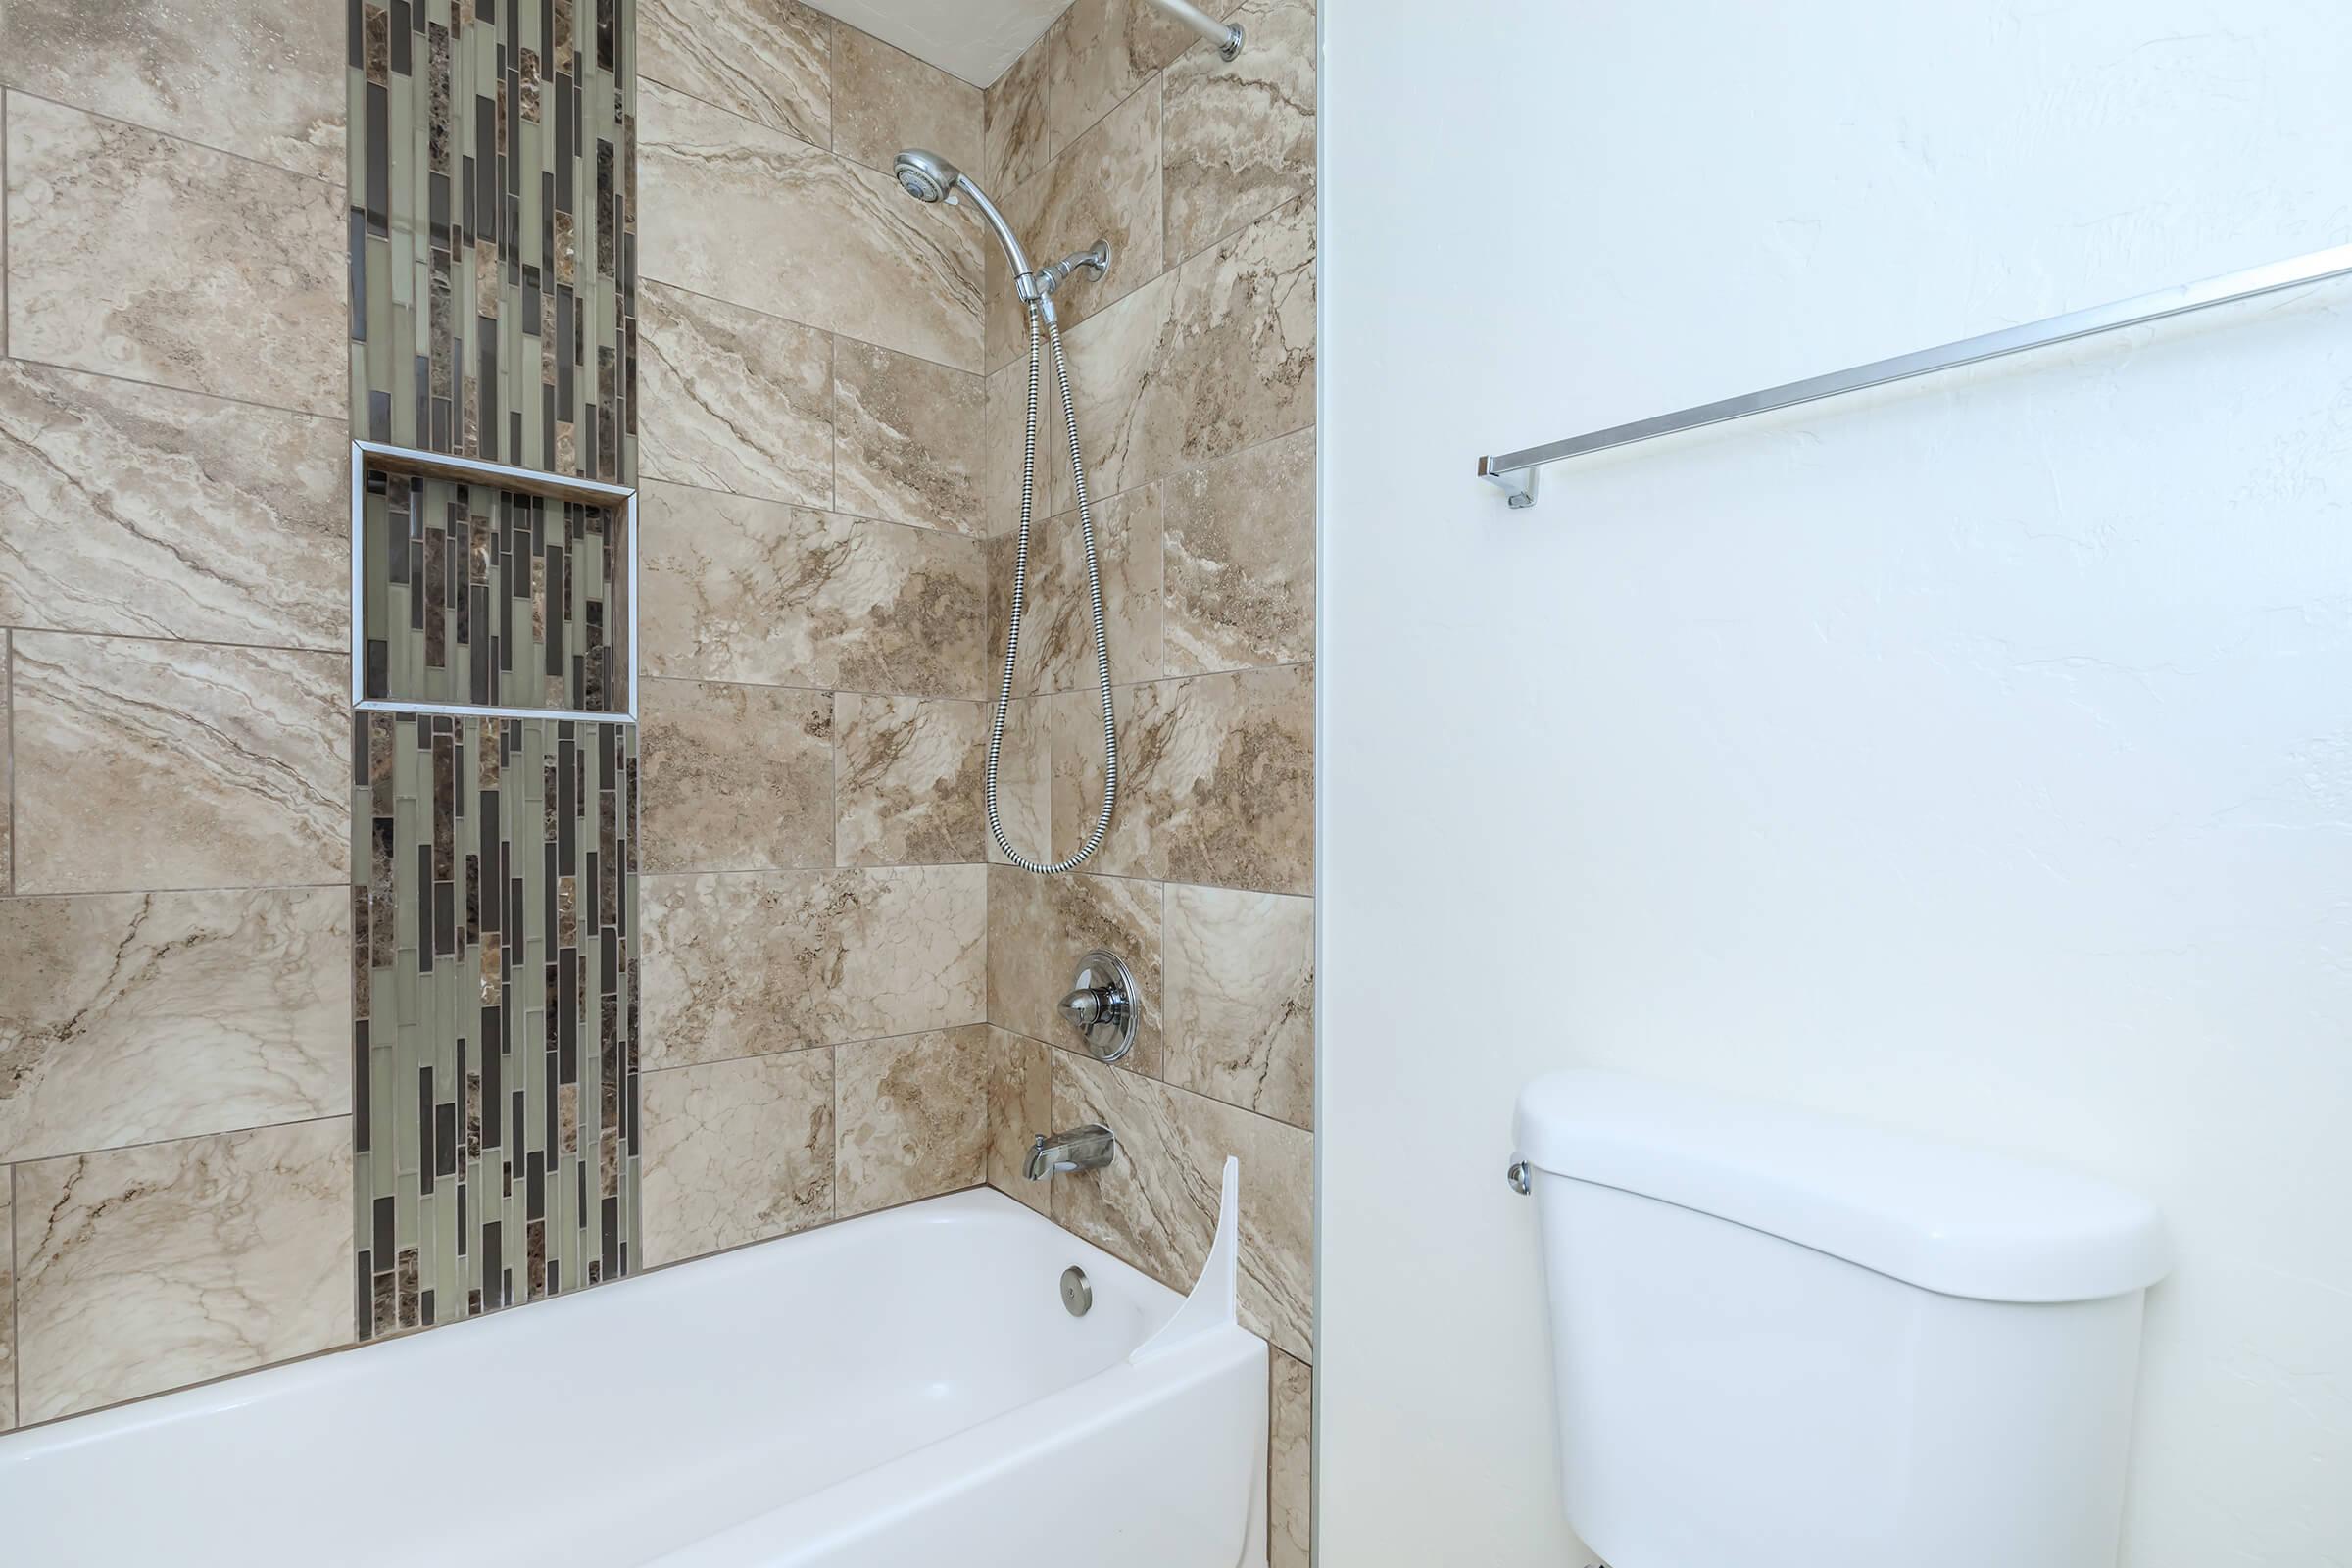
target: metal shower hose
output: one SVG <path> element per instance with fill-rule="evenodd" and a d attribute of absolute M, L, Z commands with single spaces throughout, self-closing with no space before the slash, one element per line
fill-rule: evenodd
<path fill-rule="evenodd" d="M 1105 776 L 1101 811 L 1083 846 L 1064 859 L 1045 863 L 1022 855 L 1008 840 L 1001 818 L 999 803 L 999 766 L 1016 662 L 1024 605 L 1026 569 L 1034 513 L 1042 350 L 1040 310 L 1033 301 L 1026 308 L 1030 343 L 1020 517 L 1010 600 L 1004 675 L 995 710 L 985 763 L 984 798 L 987 822 L 994 841 L 1014 866 L 1038 874 L 1060 874 L 1073 870 L 1096 853 L 1107 834 L 1116 795 L 1118 776 L 1114 709 L 1098 554 L 1068 371 L 1057 323 L 1043 323 L 1052 343 L 1059 395 L 1066 425 L 1085 560 L 1105 743 Z"/>

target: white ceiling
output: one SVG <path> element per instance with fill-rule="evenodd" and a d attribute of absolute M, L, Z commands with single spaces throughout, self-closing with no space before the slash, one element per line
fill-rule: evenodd
<path fill-rule="evenodd" d="M 811 5 L 982 88 L 993 84 L 1068 6 L 1071 0 L 808 0 Z"/>

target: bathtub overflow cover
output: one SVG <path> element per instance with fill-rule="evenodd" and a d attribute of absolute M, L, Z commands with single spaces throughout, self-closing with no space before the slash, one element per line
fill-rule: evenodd
<path fill-rule="evenodd" d="M 1092 1288 L 1083 1269 L 1072 1265 L 1061 1274 L 1059 1289 L 1063 1303 L 1071 1316 L 1085 1316 L 1092 1307 Z"/>

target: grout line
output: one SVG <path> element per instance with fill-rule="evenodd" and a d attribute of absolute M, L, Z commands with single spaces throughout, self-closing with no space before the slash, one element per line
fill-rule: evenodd
<path fill-rule="evenodd" d="M 829 744 L 828 751 L 831 827 L 832 831 L 832 867 L 837 870 L 845 868 L 842 854 L 842 802 L 840 784 L 840 761 L 842 746 L 842 718 L 840 707 L 840 692 L 829 693 Z"/>
<path fill-rule="evenodd" d="M 1317 661 L 1311 657 L 1279 663 L 1244 665 L 1152 675 L 1137 680 L 1122 681 L 1114 679 L 1112 687 L 1114 693 L 1190 680 L 1301 669 L 1311 670 Z M 1100 688 L 1090 685 L 1047 689 L 1025 694 L 1015 693 L 1013 702 L 1036 702 L 1076 695 L 1096 696 Z"/>
<path fill-rule="evenodd" d="M 1164 270 L 1173 271 L 1226 245 L 1248 229 L 1262 222 L 1290 207 L 1302 202 L 1312 204 L 1319 203 L 1320 188 L 1310 182 L 1306 189 L 1288 196 L 1237 222 L 1230 228 L 1167 264 Z"/>
<path fill-rule="evenodd" d="M 1162 686 L 1185 681 L 1295 670 L 1313 670 L 1316 660 L 1309 658 L 1290 662 L 1156 675 L 1134 681 L 1113 681 L 1113 693 L 1130 692 L 1149 686 Z M 1070 687 L 1014 696 L 1013 702 L 1044 702 L 1058 698 L 1076 696 L 1096 696 L 1097 687 Z"/>
<path fill-rule="evenodd" d="M 640 865 L 638 873 L 641 880 L 648 878 L 674 880 L 691 878 L 817 875 L 829 875 L 848 871 L 927 870 L 956 867 L 979 863 L 971 861 L 943 861 L 876 865 L 824 863 L 760 867 L 699 866 L 675 867 Z"/>
<path fill-rule="evenodd" d="M 777 125 L 738 109 L 712 100 L 676 83 L 639 70 L 636 76 L 637 86 L 653 85 L 665 92 L 705 108 L 724 114 L 763 130 L 782 136 L 809 150 L 840 156 L 830 144 L 831 123 L 833 116 L 830 64 L 828 58 L 827 76 L 827 97 L 828 143 L 820 144 L 810 140 L 801 132 Z"/>
<path fill-rule="evenodd" d="M 650 275 L 640 275 L 640 291 L 649 286 L 662 292 L 706 301 L 771 320 L 849 341 L 873 350 L 958 374 L 984 380 L 989 372 L 940 360 L 904 348 L 872 341 L 770 309 L 690 287 L 674 281 Z M 981 358 L 987 358 L 984 344 Z"/>
<path fill-rule="evenodd" d="M 916 1198 L 904 1200 L 851 1215 L 835 1214 L 827 1219 L 811 1221 L 774 1234 L 650 1265 L 625 1276 L 616 1276 L 605 1284 L 614 1284 L 643 1279 L 658 1273 L 702 1261 L 720 1257 L 752 1248 L 766 1245 L 828 1228 L 853 1220 L 906 1207 L 935 1199 L 985 1190 L 1001 1191 L 984 1180 Z M 1002 1194 L 1009 1199 L 1013 1195 Z"/>
<path fill-rule="evenodd" d="M 981 172 L 986 173 L 986 88 L 972 83 L 873 34 L 845 22 L 834 19 L 835 44 L 841 30 L 853 31 L 890 51 L 921 72 L 930 73 L 972 94 L 978 113 L 976 122 L 980 144 L 971 167 Z M 850 163 L 878 173 L 891 174 L 893 171 L 839 147 L 838 114 L 836 118 L 834 155 Z M 831 60 L 838 64 L 839 52 L 837 47 Z"/>
<path fill-rule="evenodd" d="M 982 914 L 979 949 L 980 964 L 982 1027 L 994 1030 L 992 999 L 992 922 L 990 918 L 990 884 L 994 874 L 984 868 L 983 876 Z M 984 1157 L 983 1168 L 985 1173 L 993 1161 L 994 1137 L 993 1116 L 984 1118 L 990 1122 L 989 1154 Z M 995 1079 L 995 1056 L 992 1049 L 985 1084 L 993 1087 Z M 987 832 L 984 820 L 981 829 L 985 839 Z M 984 853 L 989 846 L 984 842 Z M 984 1101 L 989 1097 L 984 1090 Z"/>
<path fill-rule="evenodd" d="M 340 643 L 322 648 L 281 644 L 226 642 L 219 640 L 145 633 L 82 629 L 20 623 L 0 623 L 0 633 L 147 643 L 175 647 L 215 648 L 228 651 L 290 654 L 311 657 L 338 657 L 348 662 L 350 652 L 348 645 Z"/>
<path fill-rule="evenodd" d="M 129 1143 L 110 1144 L 87 1149 L 33 1154 L 11 1154 L 9 1168 L 67 1159 L 81 1159 L 135 1151 L 244 1135 L 249 1133 L 351 1120 L 356 1112 L 346 1110 L 138 1141 Z"/>
<path fill-rule="evenodd" d="M 208 1376 L 193 1381 L 109 1400 L 92 1406 L 79 1407 L 20 1426 L 18 1432 L 34 1432 L 90 1416 L 151 1402 L 172 1395 L 208 1388 L 258 1373 L 314 1361 L 377 1345 L 389 1344 L 426 1331 L 422 1326 L 364 1341 L 356 1339 L 246 1367 Z M 452 1319 L 436 1327 L 480 1319 Z"/>
<path fill-rule="evenodd" d="M 344 206 L 349 206 L 348 170 L 343 176 L 325 176 L 298 171 L 242 153 L 158 128 L 12 85 L 6 89 L 7 95 L 41 103 L 180 146 L 231 160 L 236 163 L 308 183 L 321 185 L 337 192 Z M 345 93 L 338 90 L 334 119 L 343 119 Z M 339 79 L 336 87 L 343 88 L 345 84 Z"/>
<path fill-rule="evenodd" d="M 918 693 L 868 691 L 852 688 L 761 682 L 697 675 L 648 675 L 643 678 L 647 684 L 739 686 L 762 691 L 806 693 L 812 696 L 836 697 L 846 695 L 892 701 L 949 704 L 977 708 L 983 707 L 987 700 Z M 921 863 L 962 863 L 958 862 L 916 862 Z"/>
<path fill-rule="evenodd" d="M 7 859 L 4 877 L 0 877 L 0 890 L 13 897 L 16 893 L 18 870 L 22 853 L 17 827 L 18 794 L 16 784 L 17 746 L 14 721 L 17 693 L 15 663 L 19 640 L 13 628 L 0 632 L 0 697 L 5 699 L 4 710 L 0 710 L 0 740 L 6 746 L 6 771 L 0 782 L 7 792 L 4 825 L 6 830 Z"/>
<path fill-rule="evenodd" d="M 1217 1097 L 1116 1063 L 1102 1063 L 1063 1043 L 1044 1040 L 1014 1026 L 992 1021 L 990 1026 L 1041 1046 L 1075 1062 L 1100 1066 L 1109 1072 L 1122 1073 L 1139 1081 L 1155 1085 L 1191 1099 L 1254 1117 L 1273 1126 L 1313 1137 L 1315 1130 Z M 1162 1054 L 1164 1066 L 1165 1045 L 1163 1029 Z"/>
<path fill-rule="evenodd" d="M 118 383 L 174 397 L 197 399 L 287 416 L 327 425 L 336 431 L 339 441 L 347 425 L 347 416 L 225 395 L 221 393 L 176 386 L 127 375 L 14 354 L 4 356 L 10 362 L 28 368 Z"/>
<path fill-rule="evenodd" d="M 20 1422 L 22 1409 L 21 1386 L 23 1365 L 21 1295 L 23 1290 L 21 1260 L 16 1238 L 18 1225 L 17 1187 L 17 1168 L 13 1163 L 6 1168 L 10 1189 L 10 1228 L 9 1245 L 11 1289 L 9 1305 L 10 1319 L 10 1415 L 12 1428 Z"/>
<path fill-rule="evenodd" d="M 840 56 L 840 34 L 847 24 L 828 14 L 821 14 L 814 19 L 821 29 L 826 102 L 826 151 L 836 151 L 840 136 L 844 95 L 841 91 L 838 67 Z"/>
<path fill-rule="evenodd" d="M 1160 1035 L 1157 1070 L 1152 1076 L 1164 1083 L 1168 1082 L 1167 1072 L 1177 1032 L 1168 1016 L 1168 970 L 1170 912 L 1174 898 L 1172 888 L 1164 882 L 1160 886 L 1158 904 L 1159 933 L 1159 994 L 1154 999 Z"/>
<path fill-rule="evenodd" d="M 647 683 L 726 685 L 748 687 L 760 690 L 806 692 L 814 695 L 850 695 L 884 699 L 961 704 L 979 706 L 993 701 L 993 696 L 978 698 L 952 693 L 878 691 L 843 686 L 818 686 L 785 682 L 771 682 L 697 674 L 648 674 L 643 677 Z"/>
<path fill-rule="evenodd" d="M 1157 485 L 1202 473 L 1282 441 L 1320 429 L 1311 416 L 1305 423 L 1255 439 L 1244 445 L 1140 481 L 1119 491 L 1099 494 L 1094 488 L 1090 471 L 1090 504 L 1103 506 Z M 1035 519 L 1036 524 L 1076 517 L 1075 503 L 1070 507 Z M 992 530 L 980 536 L 984 538 L 1007 538 L 1017 532 L 1017 501 L 1016 497 L 1016 520 L 1012 526 Z"/>
<path fill-rule="evenodd" d="M 9 92 L 0 87 L 0 363 L 10 358 L 8 347 L 9 332 L 8 225 L 6 218 L 8 120 L 7 112 Z M 984 318 L 983 328 L 983 360 L 986 356 Z M 4 17 L 0 17 L 0 26 L 4 26 Z"/>
<path fill-rule="evenodd" d="M 870 876 L 893 872 L 920 872 L 960 870 L 976 868 L 986 869 L 986 862 L 966 860 L 880 865 L 828 866 L 824 865 L 766 868 L 664 871 L 639 870 L 640 879 L 673 881 L 713 877 L 739 878 L 760 877 L 830 876 L 848 873 Z"/>
<path fill-rule="evenodd" d="M 831 507 L 762 495 L 752 492 L 723 490 L 691 482 L 651 476 L 640 476 L 645 483 L 706 495 L 751 502 L 839 517 L 850 521 L 879 526 L 903 528 L 933 537 L 967 540 L 982 545 L 993 535 L 985 531 L 977 533 L 956 529 L 841 511 Z M 641 486 L 639 493 L 641 504 L 645 493 Z"/>
<path fill-rule="evenodd" d="M 1145 79 L 1057 146 L 1054 146 L 1049 134 L 1049 144 L 1052 150 L 1039 173 L 1043 173 L 1111 116 L 1117 113 L 1154 81 L 1160 79 L 1176 60 L 1171 60 L 1148 74 Z M 1045 118 L 1050 130 L 1053 120 L 1052 112 L 1054 49 L 1049 44 L 1043 95 Z M 1178 59 L 1206 41 L 1201 40 L 1179 52 Z M 1059 25 L 1063 18 L 1056 17 L 1054 25 Z"/>
<path fill-rule="evenodd" d="M 811 696 L 866 696 L 904 703 L 949 703 L 985 710 L 995 703 L 995 696 L 960 696 L 930 691 L 869 691 L 861 686 L 808 686 L 795 682 L 757 682 L 725 674 L 647 674 L 646 683 L 667 686 L 751 686 L 752 691 L 805 691 Z M 1271 665 L 1222 665 L 1214 670 L 1182 670 L 1109 682 L 1111 691 L 1135 691 L 1141 686 L 1161 686 L 1190 679 L 1210 679 L 1221 674 L 1267 674 L 1276 670 L 1313 670 L 1315 655 Z M 1013 703 L 1044 703 L 1052 697 L 1094 693 L 1094 686 L 1049 686 L 1039 691 L 1013 691 Z M 703 870 L 824 870 L 805 865 L 713 865 Z M 971 865 L 971 860 L 912 860 L 909 865 Z M 51 632 L 60 637 L 82 637 L 85 632 Z M 268 886 L 318 886 L 305 881 Z M 606 719 L 623 725 L 629 719 Z M 552 712 L 547 717 L 565 717 Z"/>
<path fill-rule="evenodd" d="M 1300 893 L 1229 884 L 1198 882 L 1152 876 L 1141 873 L 1098 871 L 1082 869 L 1068 874 L 1103 880 L 1244 894 L 1259 897 L 1311 901 L 1315 896 L 1312 892 Z M 1005 862 L 991 862 L 991 868 L 1011 872 L 1019 869 Z"/>
<path fill-rule="evenodd" d="M 641 1068 L 641 1075 L 675 1073 L 721 1065 L 808 1054 L 819 1051 L 837 1052 L 844 1049 L 922 1039 L 962 1029 L 989 1026 L 984 1018 L 896 1034 L 801 1044 L 766 1052 L 756 1052 L 662 1066 Z"/>
<path fill-rule="evenodd" d="M 651 276 L 640 276 L 640 291 L 650 288 L 664 294 L 670 294 L 707 302 L 795 327 L 805 331 L 829 337 L 837 335 L 833 330 L 778 312 L 748 304 Z M 908 354 L 907 358 L 922 358 Z"/>
<path fill-rule="evenodd" d="M 829 511 L 840 515 L 848 515 L 842 505 L 841 466 L 840 455 L 843 443 L 840 375 L 840 339 L 838 334 L 828 332 L 825 343 L 825 403 L 829 435 L 827 450 Z"/>
<path fill-rule="evenodd" d="M 0 898 L 0 902 L 63 899 L 140 898 L 329 891 L 349 891 L 355 884 L 348 881 L 304 883 L 270 883 L 193 887 L 71 889 L 55 890 L 18 888 Z"/>

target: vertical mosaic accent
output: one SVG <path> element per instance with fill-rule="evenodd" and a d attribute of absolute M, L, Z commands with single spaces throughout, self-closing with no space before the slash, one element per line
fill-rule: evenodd
<path fill-rule="evenodd" d="M 635 476 L 635 104 L 633 0 L 350 0 L 349 147 L 352 430 L 363 439 L 625 484 Z"/>
<path fill-rule="evenodd" d="M 638 1250 L 636 918 L 637 735 L 630 712 L 634 663 L 628 597 L 634 547 L 627 505 L 536 492 L 528 481 L 417 477 L 395 462 L 366 471 L 354 499 L 362 694 L 373 707 L 356 714 L 354 842 L 357 1315 L 363 1339 L 463 1318 L 627 1273 Z M 628 488 L 636 473 L 634 0 L 348 0 L 351 416 L 354 439 Z M 509 710 L 462 715 L 401 711 L 409 704 Z"/>
<path fill-rule="evenodd" d="M 362 547 L 365 561 L 366 694 L 368 700 L 573 710 L 589 713 L 626 712 L 631 708 L 628 577 L 634 547 L 625 505 L 610 507 L 370 468 L 365 473 Z"/>
<path fill-rule="evenodd" d="M 367 711 L 356 715 L 354 974 L 359 1067 L 355 1106 L 359 1331 L 362 1339 L 465 1318 L 627 1273 L 638 1250 L 637 754 L 635 725 Z"/>

